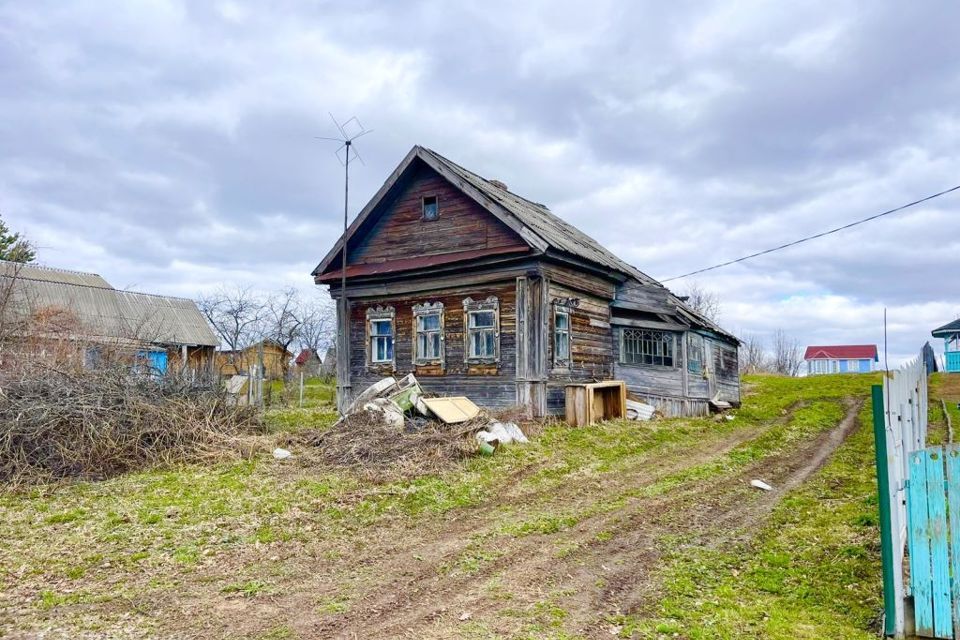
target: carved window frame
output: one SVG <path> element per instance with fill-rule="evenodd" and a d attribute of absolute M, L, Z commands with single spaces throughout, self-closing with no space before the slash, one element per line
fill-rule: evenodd
<path fill-rule="evenodd" d="M 675 369 L 678 363 L 677 352 L 677 335 L 673 332 L 655 329 L 635 328 L 623 328 L 620 332 L 620 363 L 626 365 Z M 628 359 L 627 346 L 634 346 L 641 349 L 632 355 L 632 359 Z M 656 345 L 662 345 L 664 349 L 658 349 Z M 650 347 L 645 352 L 644 347 Z"/>
<path fill-rule="evenodd" d="M 366 309 L 366 330 L 365 334 L 366 352 L 366 360 L 367 366 L 372 368 L 388 366 L 395 369 L 396 359 L 396 326 L 395 309 L 391 306 L 377 306 Z M 390 359 L 384 360 L 374 360 L 373 340 L 385 336 L 373 334 L 373 324 L 378 321 L 389 321 L 391 329 L 390 337 Z"/>
<path fill-rule="evenodd" d="M 434 365 L 439 364 L 442 368 L 445 363 L 445 331 L 444 308 L 443 303 L 438 301 L 434 303 L 427 302 L 414 305 L 412 309 L 413 335 L 413 364 L 418 365 Z M 431 357 L 422 356 L 419 347 L 419 338 L 422 333 L 427 334 L 439 333 L 439 353 Z M 419 319 L 435 315 L 439 316 L 439 328 L 435 330 L 421 329 Z"/>
<path fill-rule="evenodd" d="M 580 300 L 576 298 L 554 298 L 552 302 L 552 333 L 551 337 L 552 357 L 552 369 L 562 371 L 570 369 L 572 362 L 572 347 L 573 337 L 572 324 L 573 310 L 579 306 Z M 559 352 L 560 337 L 566 334 L 566 345 L 567 351 L 565 359 Z M 558 328 L 557 318 L 563 316 L 566 320 L 566 327 L 562 330 Z"/>
<path fill-rule="evenodd" d="M 493 295 L 484 300 L 476 301 L 469 297 L 463 300 L 464 344 L 464 361 L 469 364 L 500 363 L 500 307 L 498 298 Z M 472 336 L 479 332 L 485 333 L 492 330 L 494 338 L 493 342 L 494 354 L 478 356 L 471 355 Z M 471 329 L 470 322 L 471 316 L 479 312 L 493 312 L 494 317 L 493 328 L 477 328 Z"/>

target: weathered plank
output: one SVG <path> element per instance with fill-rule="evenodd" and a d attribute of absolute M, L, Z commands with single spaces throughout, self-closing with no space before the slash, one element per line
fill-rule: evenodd
<path fill-rule="evenodd" d="M 930 535 L 928 524 L 928 511 L 926 469 L 926 456 L 922 450 L 912 452 L 909 456 L 909 479 L 907 500 L 909 512 L 909 540 L 911 582 L 913 587 L 916 634 L 932 636 L 934 627 Z"/>
<path fill-rule="evenodd" d="M 954 577 L 954 592 L 952 598 L 952 621 L 955 629 L 960 629 L 960 448 L 956 445 L 950 445 L 944 450 L 948 491 L 949 537 L 950 561 L 951 573 Z"/>
<path fill-rule="evenodd" d="M 941 447 L 931 447 L 924 450 L 925 459 L 930 543 L 932 570 L 931 590 L 934 628 L 934 635 L 938 638 L 951 638 L 953 634 L 947 536 L 946 504 L 943 451 Z"/>

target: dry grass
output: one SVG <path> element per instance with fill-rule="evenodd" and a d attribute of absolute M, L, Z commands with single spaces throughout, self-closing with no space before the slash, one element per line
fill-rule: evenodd
<path fill-rule="evenodd" d="M 475 435 L 493 420 L 520 422 L 523 414 L 521 410 L 510 409 L 492 413 L 483 412 L 476 418 L 460 424 L 448 425 L 441 422 L 424 418 L 408 418 L 406 428 L 402 430 L 386 424 L 376 412 L 364 411 L 351 415 L 327 430 L 308 430 L 289 437 L 286 442 L 290 444 L 303 444 L 313 446 L 320 463 L 334 467 L 352 469 L 370 480 L 381 481 L 418 477 L 447 470 L 458 462 L 476 455 L 478 447 Z M 541 425 L 528 421 L 524 426 L 525 433 L 539 432 Z"/>
<path fill-rule="evenodd" d="M 253 410 L 229 405 L 216 383 L 199 383 L 172 376 L 157 377 L 132 375 L 128 365 L 118 364 L 98 369 L 68 368 L 37 364 L 7 377 L 0 389 L 0 479 L 10 484 L 53 480 L 71 477 L 102 478 L 153 465 L 198 461 L 228 454 L 238 455 L 244 447 L 241 437 L 259 430 L 261 421 Z"/>

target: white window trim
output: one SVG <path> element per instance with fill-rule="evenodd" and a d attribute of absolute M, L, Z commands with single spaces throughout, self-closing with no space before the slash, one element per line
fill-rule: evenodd
<path fill-rule="evenodd" d="M 674 332 L 656 329 L 622 328 L 620 332 L 619 340 L 620 344 L 619 363 L 627 366 L 652 367 L 666 369 L 674 369 L 678 367 L 677 346 L 677 337 Z M 672 363 L 668 365 L 666 364 L 649 364 L 641 362 L 630 362 L 626 360 L 626 335 L 628 331 L 634 331 L 647 332 L 653 334 L 662 334 L 671 338 L 671 355 Z"/>
<path fill-rule="evenodd" d="M 481 301 L 475 301 L 469 297 L 463 300 L 463 311 L 464 357 L 465 363 L 499 363 L 500 359 L 500 313 L 498 297 L 491 296 Z M 471 340 L 472 334 L 469 321 L 470 315 L 481 311 L 492 311 L 494 315 L 494 324 L 493 328 L 494 340 L 494 355 L 471 356 Z"/>
<path fill-rule="evenodd" d="M 554 352 L 553 364 L 555 368 L 569 368 L 571 363 L 572 340 L 571 327 L 571 319 L 572 315 L 571 310 L 567 307 L 555 306 L 554 313 L 553 348 Z M 559 354 L 559 339 L 562 334 L 566 334 L 566 354 Z M 562 316 L 566 318 L 566 327 L 562 330 L 558 328 L 557 322 L 557 318 Z"/>
<path fill-rule="evenodd" d="M 439 364 L 443 367 L 445 360 L 445 336 L 444 305 L 440 301 L 431 304 L 427 302 L 413 306 L 413 361 L 415 365 L 424 365 Z M 439 332 L 439 354 L 434 357 L 423 357 L 418 350 L 420 333 L 435 333 Z M 434 331 L 420 331 L 418 318 L 439 314 L 439 329 Z"/>
<path fill-rule="evenodd" d="M 395 311 L 392 306 L 378 306 L 369 308 L 366 310 L 366 359 L 368 367 L 381 367 L 385 365 L 395 366 L 396 358 L 396 330 Z M 391 325 L 392 354 L 390 359 L 380 360 L 374 359 L 373 340 L 377 337 L 372 334 L 373 321 L 389 321 Z"/>

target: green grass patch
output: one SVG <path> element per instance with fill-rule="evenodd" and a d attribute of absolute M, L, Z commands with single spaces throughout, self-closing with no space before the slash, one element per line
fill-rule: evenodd
<path fill-rule="evenodd" d="M 620 626 L 621 638 L 756 639 L 784 640 L 825 638 L 866 640 L 876 636 L 876 621 L 881 602 L 876 489 L 873 467 L 872 429 L 861 426 L 816 476 L 782 500 L 751 546 L 725 550 L 714 550 L 677 541 L 667 547 L 667 564 L 663 574 L 665 596 L 652 617 L 622 616 L 610 621 Z M 872 424 L 869 405 L 860 415 L 862 425 Z"/>
<path fill-rule="evenodd" d="M 268 593 L 270 590 L 267 584 L 261 581 L 255 580 L 245 581 L 245 582 L 230 584 L 221 589 L 221 593 L 239 595 L 246 598 L 251 598 L 263 594 Z"/>

